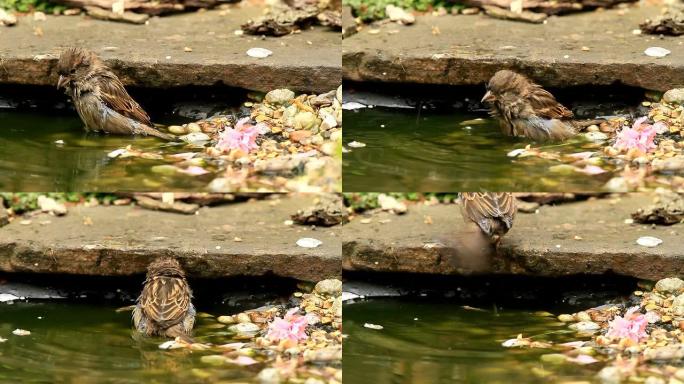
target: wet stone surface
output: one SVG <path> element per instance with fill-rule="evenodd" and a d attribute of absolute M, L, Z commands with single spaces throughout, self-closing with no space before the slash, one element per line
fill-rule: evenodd
<path fill-rule="evenodd" d="M 663 226 L 632 224 L 631 214 L 652 204 L 654 194 L 631 194 L 615 197 L 539 207 L 533 214 L 517 213 L 512 230 L 501 241 L 499 255 L 489 257 L 470 252 L 469 241 L 480 234 L 479 229 L 466 224 L 461 215 L 459 205 L 410 205 L 406 214 L 399 216 L 388 213 L 374 213 L 356 217 L 345 228 L 343 240 L 343 269 L 353 271 L 408 272 L 434 274 L 502 273 L 541 276 L 559 276 L 573 274 L 600 274 L 611 273 L 653 280 L 683 273 L 681 239 L 682 224 Z M 654 247 L 647 247 L 637 244 L 637 239 L 648 236 L 661 239 L 662 243 Z"/>
<path fill-rule="evenodd" d="M 630 7 L 625 10 L 610 10 L 549 18 L 546 24 L 532 24 L 500 20 L 482 15 L 417 16 L 415 24 L 407 27 L 388 22 L 378 27 L 366 26 L 356 35 L 346 38 L 343 43 L 343 74 L 345 79 L 357 81 L 392 82 L 460 85 L 485 83 L 497 70 L 504 68 L 514 69 L 529 75 L 544 86 L 565 87 L 576 85 L 608 85 L 616 83 L 663 91 L 684 84 L 682 37 L 658 37 L 632 34 L 645 19 L 658 14 L 659 7 Z M 660 46 L 671 51 L 671 55 L 656 59 L 645 55 L 643 50 L 652 46 Z"/>
<path fill-rule="evenodd" d="M 15 220 L 0 231 L 0 270 L 7 272 L 59 273 L 87 275 L 130 275 L 143 273 L 151 260 L 162 255 L 178 258 L 190 277 L 219 277 L 243 275 L 252 276 L 273 275 L 311 281 L 340 276 L 340 227 L 318 228 L 307 226 L 291 225 L 290 215 L 313 204 L 314 195 L 300 195 L 202 208 L 193 216 L 147 210 L 132 206 L 73 206 L 66 216 L 56 217 L 45 213 Z M 301 238 L 314 238 L 323 243 L 315 248 L 302 248 L 295 243 Z"/>

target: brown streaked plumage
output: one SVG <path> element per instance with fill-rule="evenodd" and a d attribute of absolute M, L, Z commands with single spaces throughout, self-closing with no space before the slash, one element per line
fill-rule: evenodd
<path fill-rule="evenodd" d="M 513 224 L 513 220 L 517 209 L 515 197 L 510 192 L 461 192 L 463 216 L 468 219 L 477 224 L 484 233 L 498 242 L 499 239 L 509 231 Z"/>
<path fill-rule="evenodd" d="M 510 136 L 524 136 L 537 141 L 545 141 L 549 140 L 560 141 L 574 136 L 578 130 L 573 120 L 573 113 L 555 99 L 553 95 L 524 76 L 509 70 L 500 70 L 494 74 L 487 85 L 487 91 L 481 102 L 490 104 L 492 115 L 498 118 L 503 133 Z"/>
<path fill-rule="evenodd" d="M 119 79 L 93 52 L 80 48 L 67 48 L 60 56 L 57 66 L 59 77 L 57 88 L 64 88 L 65 92 L 72 98 L 77 111 L 83 122 L 87 131 L 99 131 L 112 134 L 127 135 L 149 135 L 168 140 L 175 140 L 174 136 L 163 133 L 155 129 L 148 115 L 140 106 L 127 92 Z"/>
<path fill-rule="evenodd" d="M 190 342 L 196 311 L 191 302 L 192 293 L 186 280 L 184 271 L 176 260 L 169 258 L 158 258 L 149 265 L 143 289 L 133 313 L 133 320 L 136 330 L 147 336 L 162 336 L 174 338 L 179 337 L 184 340 Z"/>

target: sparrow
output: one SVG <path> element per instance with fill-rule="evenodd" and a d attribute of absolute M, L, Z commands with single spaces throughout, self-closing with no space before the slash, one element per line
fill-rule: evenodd
<path fill-rule="evenodd" d="M 78 113 L 85 126 L 86 131 L 100 131 L 112 134 L 125 135 L 149 135 L 168 140 L 175 140 L 174 136 L 160 132 L 154 127 L 148 115 L 140 106 L 127 92 L 119 79 L 103 62 L 96 54 L 88 50 L 80 48 L 69 48 L 61 53 L 57 66 L 59 77 L 56 89 L 64 89 L 65 93 L 71 97 Z"/>
<path fill-rule="evenodd" d="M 146 336 L 160 336 L 173 338 L 179 337 L 186 342 L 192 342 L 191 335 L 194 324 L 196 311 L 191 301 L 192 297 L 192 292 L 185 278 L 185 274 L 177 260 L 169 258 L 158 258 L 148 266 L 147 273 L 142 292 L 138 299 L 132 315 L 135 328 Z"/>
<path fill-rule="evenodd" d="M 515 197 L 509 192 L 462 192 L 461 197 L 462 203 L 461 207 L 464 218 L 465 218 L 477 224 L 485 235 L 498 244 L 502 236 L 506 234 L 512 226 L 515 214 L 517 209 Z"/>
<path fill-rule="evenodd" d="M 487 91 L 481 101 L 489 105 L 491 115 L 498 118 L 503 133 L 509 136 L 524 136 L 537 141 L 561 141 L 576 135 L 579 129 L 573 120 L 573 113 L 555 99 L 553 95 L 524 76 L 509 70 L 499 70 L 489 81 L 487 85 Z"/>

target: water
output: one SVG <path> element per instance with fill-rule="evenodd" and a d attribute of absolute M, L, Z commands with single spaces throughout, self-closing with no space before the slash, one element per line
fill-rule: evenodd
<path fill-rule="evenodd" d="M 160 338 L 133 338 L 130 311 L 116 312 L 117 305 L 109 303 L 92 304 L 75 301 L 56 301 L 38 302 L 33 301 L 26 303 L 0 304 L 0 336 L 8 340 L 0 345 L 0 382 L 27 383 L 141 383 L 200 383 L 226 381 L 250 381 L 258 372 L 258 368 L 232 366 L 227 364 L 217 369 L 199 361 L 203 355 L 221 353 L 216 351 L 161 350 L 157 346 L 165 340 Z M 197 317 L 195 328 L 195 341 L 219 344 L 234 342 L 226 332 L 226 328 L 214 328 L 218 323 L 212 318 Z M 10 333 L 17 328 L 32 331 L 30 336 L 17 336 Z M 224 307 L 211 308 L 219 314 L 235 313 Z"/>
<path fill-rule="evenodd" d="M 75 111 L 61 112 L 52 111 L 41 113 L 34 111 L 0 110 L 0 186 L 0 190 L 11 191 L 91 191 L 192 190 L 202 189 L 213 179 L 214 175 L 191 176 L 180 173 L 165 175 L 152 172 L 151 167 L 168 163 L 164 161 L 138 158 L 111 159 L 106 155 L 111 151 L 131 145 L 136 149 L 166 154 L 188 152 L 188 147 L 171 144 L 155 138 L 105 135 L 85 132 L 83 125 Z M 62 139 L 63 145 L 55 144 Z M 164 123 L 171 123 L 168 117 Z"/>
<path fill-rule="evenodd" d="M 590 381 L 599 369 L 598 364 L 583 366 L 572 364 L 556 365 L 540 362 L 540 356 L 546 353 L 557 353 L 557 350 L 537 349 L 503 348 L 501 343 L 520 334 L 541 341 L 563 342 L 581 339 L 553 317 L 540 314 L 533 309 L 516 306 L 503 307 L 490 304 L 475 310 L 444 299 L 414 298 L 384 298 L 367 300 L 344 305 L 344 332 L 349 336 L 345 339 L 343 365 L 345 383 L 358 384 L 459 383 L 478 384 L 543 383 L 579 380 Z M 567 305 L 562 308 L 545 308 L 556 314 L 571 312 Z M 382 331 L 363 327 L 365 323 L 383 325 Z"/>
<path fill-rule="evenodd" d="M 484 114 L 440 110 L 420 111 L 413 109 L 381 108 L 377 107 L 345 112 L 345 142 L 358 141 L 367 144 L 365 148 L 353 148 L 343 156 L 344 191 L 364 191 L 392 192 L 403 191 L 441 192 L 482 190 L 503 191 L 599 191 L 611 176 L 611 172 L 590 176 L 581 173 L 559 174 L 549 171 L 549 167 L 563 163 L 534 157 L 518 158 L 508 157 L 506 153 L 533 143 L 526 139 L 503 136 L 497 122 Z M 598 145 L 578 139 L 572 139 L 564 143 L 541 145 L 542 149 L 566 154 L 587 151 L 598 151 Z M 485 120 L 466 124 L 461 123 L 478 118 Z M 612 167 L 608 164 L 605 169 L 612 171 Z"/>

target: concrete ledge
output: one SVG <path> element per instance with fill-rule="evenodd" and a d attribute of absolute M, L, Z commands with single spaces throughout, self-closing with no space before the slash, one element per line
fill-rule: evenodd
<path fill-rule="evenodd" d="M 509 68 L 526 73 L 545 86 L 562 87 L 585 85 L 610 85 L 616 83 L 662 91 L 684 85 L 684 37 L 667 37 L 660 39 L 654 36 L 631 34 L 643 20 L 659 13 L 659 7 L 630 7 L 622 17 L 617 10 L 598 11 L 550 18 L 547 24 L 532 24 L 500 20 L 481 15 L 418 16 L 415 25 L 405 27 L 390 23 L 381 26 L 379 34 L 370 34 L 371 27 L 364 28 L 360 33 L 343 40 L 343 75 L 345 80 L 383 82 L 463 85 L 484 84 L 498 69 Z M 646 56 L 643 52 L 649 46 L 661 46 L 673 52 L 667 57 L 658 59 Z M 441 33 L 432 35 L 433 27 L 438 28 Z M 588 46 L 589 51 L 581 50 Z"/>
<path fill-rule="evenodd" d="M 311 205 L 315 196 L 305 195 L 294 197 L 282 198 L 279 202 L 259 201 L 207 208 L 202 208 L 197 215 L 190 216 L 152 211 L 130 206 L 114 207 L 73 207 L 66 217 L 55 217 L 45 214 L 36 215 L 27 226 L 17 219 L 0 230 L 0 272 L 62 273 L 81 275 L 106 275 L 117 276 L 144 273 L 147 265 L 153 258 L 164 255 L 179 258 L 190 276 L 207 278 L 242 275 L 253 276 L 274 275 L 312 281 L 341 276 L 340 227 L 312 229 L 308 227 L 283 225 L 296 210 Z M 309 249 L 300 247 L 295 244 L 300 237 L 315 237 L 324 243 L 317 248 Z M 92 220 L 92 225 L 83 224 Z M 236 236 L 243 241 L 235 241 Z"/>
<path fill-rule="evenodd" d="M 9 83 L 56 86 L 56 56 L 64 46 L 82 46 L 94 50 L 108 63 L 127 85 L 154 88 L 164 88 L 193 85 L 201 86 L 224 85 L 262 91 L 283 87 L 306 92 L 324 92 L 337 88 L 341 82 L 340 34 L 320 27 L 279 38 L 235 35 L 241 24 L 261 13 L 263 7 L 240 3 L 235 5 L 223 16 L 216 10 L 156 18 L 152 18 L 147 25 L 136 25 L 95 20 L 84 16 L 48 16 L 46 21 L 36 22 L 30 17 L 21 17 L 16 27 L 0 29 L 0 83 Z M 272 50 L 273 55 L 263 60 L 247 56 L 246 51 L 254 46 Z M 43 36 L 34 35 L 34 27 L 42 28 Z M 185 47 L 191 48 L 193 52 L 184 52 Z M 106 47 L 117 47 L 113 51 Z"/>
<path fill-rule="evenodd" d="M 684 275 L 684 224 L 666 227 L 623 223 L 636 209 L 650 204 L 653 195 L 643 194 L 624 195 L 617 204 L 605 199 L 541 207 L 538 214 L 518 214 L 513 228 L 502 241 L 499 255 L 489 257 L 484 254 L 474 254 L 465 251 L 464 244 L 478 234 L 471 226 L 465 224 L 458 205 L 410 206 L 408 214 L 401 216 L 384 213 L 373 214 L 371 224 L 362 224 L 358 219 L 345 226 L 343 241 L 343 269 L 351 271 L 404 272 L 447 275 L 452 274 L 492 273 L 543 276 L 560 276 L 574 274 L 588 274 L 597 275 L 610 273 L 654 280 L 670 276 Z M 636 239 L 642 236 L 654 236 L 662 239 L 663 243 L 654 249 L 636 245 Z M 432 224 L 424 224 L 427 216 L 432 220 Z M 380 220 L 392 220 L 383 225 Z"/>

